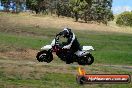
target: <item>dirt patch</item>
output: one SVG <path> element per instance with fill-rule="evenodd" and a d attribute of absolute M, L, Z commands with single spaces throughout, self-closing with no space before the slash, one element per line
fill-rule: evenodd
<path fill-rule="evenodd" d="M 127 70 L 128 71 L 132 71 L 132 66 L 119 65 L 102 65 L 104 66 L 113 68 L 118 69 Z"/>
<path fill-rule="evenodd" d="M 17 51 L 19 50 L 15 51 L 10 51 L 4 52 L 0 52 L 0 56 L 3 57 L 7 57 L 17 59 L 30 59 L 35 58 L 38 51 L 36 50 L 28 49 L 24 49 L 26 50 L 21 50 Z"/>
<path fill-rule="evenodd" d="M 37 67 L 35 68 L 39 70 L 36 71 L 40 71 L 40 67 L 41 68 L 43 69 L 42 72 L 44 69 L 44 67 L 46 72 L 48 69 L 54 69 L 53 71 L 55 72 L 59 72 L 61 70 L 62 72 L 66 72 L 68 65 L 67 65 L 63 62 L 62 61 L 60 65 L 60 62 L 58 65 L 57 61 L 56 63 L 57 57 L 55 54 L 54 57 L 56 60 L 52 60 L 54 61 L 49 64 L 43 63 L 37 63 L 38 61 L 36 59 L 36 55 L 38 51 L 39 50 L 27 49 L 23 49 L 21 50 L 10 51 L 4 52 L 0 52 L 0 56 L 4 58 L 0 60 L 0 62 L 2 62 L 4 64 L 8 63 L 8 65 L 12 64 L 21 65 L 25 65 L 23 66 L 28 65 L 34 65 Z M 102 66 L 101 67 L 103 66 L 108 67 L 115 69 L 119 69 L 127 71 L 132 71 L 132 66 L 116 65 L 104 65 L 100 64 L 102 65 L 97 65 L 98 67 Z M 74 64 L 73 67 L 74 70 L 78 68 L 75 68 L 79 66 L 76 64 Z M 96 68 L 94 72 L 97 73 L 98 73 L 97 69 Z M 73 71 L 69 72 L 72 73 L 72 72 Z M 51 68 L 49 67 L 52 66 Z M 5 66 L 7 66 L 6 64 Z M 10 67 L 9 65 L 8 67 Z M 72 70 L 71 68 L 70 70 Z M 92 70 L 94 70 L 93 68 Z M 75 73 L 74 71 L 73 73 Z M 47 67 L 48 65 L 48 68 Z"/>

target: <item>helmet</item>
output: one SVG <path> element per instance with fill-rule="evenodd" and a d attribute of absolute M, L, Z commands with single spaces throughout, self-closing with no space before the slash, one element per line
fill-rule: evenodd
<path fill-rule="evenodd" d="M 64 28 L 63 33 L 63 37 L 69 37 L 70 35 L 71 29 L 67 28 Z"/>

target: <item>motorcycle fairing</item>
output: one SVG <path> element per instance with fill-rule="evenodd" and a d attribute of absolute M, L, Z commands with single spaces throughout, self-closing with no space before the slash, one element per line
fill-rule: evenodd
<path fill-rule="evenodd" d="M 55 45 L 55 39 L 53 39 L 51 43 L 51 45 L 46 45 L 41 48 L 41 50 L 48 50 L 53 48 L 51 47 Z"/>
<path fill-rule="evenodd" d="M 55 44 L 55 39 L 53 39 L 51 43 L 51 46 L 54 46 Z"/>

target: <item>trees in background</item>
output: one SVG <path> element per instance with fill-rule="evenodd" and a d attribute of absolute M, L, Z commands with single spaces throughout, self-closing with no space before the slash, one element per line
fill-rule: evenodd
<path fill-rule="evenodd" d="M 114 19 L 114 17 L 111 9 L 112 7 L 112 0 L 93 0 L 92 3 L 90 10 L 90 15 L 91 13 L 90 18 L 90 20 L 94 20 L 98 22 L 101 22 L 107 24 L 107 22 Z"/>
<path fill-rule="evenodd" d="M 21 11 L 22 10 L 22 6 L 25 2 L 26 4 L 26 0 L 1 0 L 2 3 L 4 7 L 4 11 L 7 11 L 12 10 L 13 12 L 17 12 L 17 13 Z"/>
<path fill-rule="evenodd" d="M 39 13 L 48 14 L 50 13 L 52 16 L 52 14 L 56 14 L 59 16 L 57 17 L 62 16 L 63 16 L 75 18 L 76 22 L 77 21 L 80 19 L 84 21 L 84 22 L 95 21 L 100 23 L 101 22 L 105 24 L 107 24 L 107 22 L 114 19 L 113 13 L 112 13 L 111 9 L 113 0 L 12 0 L 13 1 L 15 2 L 16 6 L 16 12 L 19 12 L 21 10 L 20 7 L 23 2 L 26 2 L 27 9 L 29 9 L 33 11 L 35 11 L 36 14 L 41 14 Z M 4 4 L 6 6 L 4 6 L 6 10 L 9 10 L 9 3 L 11 0 L 1 0 Z"/>
<path fill-rule="evenodd" d="M 42 13 L 47 14 L 50 12 L 51 14 L 55 13 L 53 12 L 57 10 L 56 9 L 57 5 L 56 0 L 26 0 L 26 4 L 28 9 L 35 11 L 36 14 L 38 14 L 42 12 Z"/>
<path fill-rule="evenodd" d="M 127 26 L 131 26 L 132 28 L 132 12 L 124 12 L 120 14 L 119 14 L 116 20 L 116 24 L 121 25 Z"/>
<path fill-rule="evenodd" d="M 9 10 L 9 0 L 1 0 L 2 3 L 6 12 L 7 11 Z"/>
<path fill-rule="evenodd" d="M 17 13 L 21 12 L 21 8 L 22 4 L 26 2 L 26 0 L 12 0 L 15 2 L 16 10 Z"/>
<path fill-rule="evenodd" d="M 107 24 L 107 22 L 113 20 L 114 18 L 111 8 L 112 8 L 112 4 L 113 0 L 61 0 L 61 2 L 58 6 L 59 10 L 58 8 L 59 15 L 66 16 L 74 17 L 77 22 L 79 18 L 80 19 L 86 21 L 84 22 L 92 21 L 96 21 L 100 23 L 101 22 L 105 24 Z M 70 15 L 67 15 L 68 14 Z"/>

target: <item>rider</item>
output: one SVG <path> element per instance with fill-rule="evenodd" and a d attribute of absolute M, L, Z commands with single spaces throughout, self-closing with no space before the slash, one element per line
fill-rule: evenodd
<path fill-rule="evenodd" d="M 80 47 L 80 45 L 75 35 L 71 30 L 72 29 L 66 28 L 64 28 L 63 31 L 56 35 L 58 36 L 59 35 L 65 37 L 63 38 L 67 38 L 67 42 L 65 42 L 64 47 L 63 45 L 62 49 L 69 49 L 70 53 L 69 51 L 66 58 L 66 63 L 68 64 L 72 63 L 72 57 L 75 52 L 79 50 L 81 50 Z"/>

